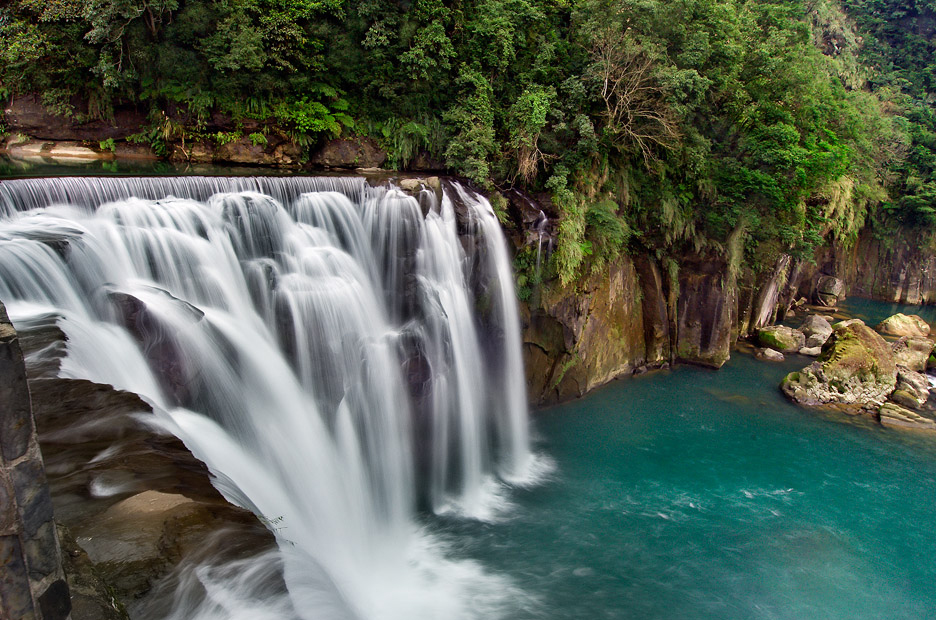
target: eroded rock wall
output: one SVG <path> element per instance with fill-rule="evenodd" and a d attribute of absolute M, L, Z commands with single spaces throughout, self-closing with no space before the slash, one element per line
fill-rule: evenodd
<path fill-rule="evenodd" d="M 692 254 L 677 262 L 678 269 L 666 269 L 657 261 L 646 256 L 623 256 L 600 273 L 593 273 L 572 286 L 563 287 L 554 282 L 535 292 L 523 309 L 524 348 L 531 403 L 548 404 L 577 397 L 620 376 L 677 363 L 689 363 L 717 368 L 726 362 L 738 337 L 748 333 L 752 315 L 777 315 L 769 306 L 777 303 L 778 275 L 773 272 L 758 279 L 748 273 L 741 285 L 724 260 Z"/>
<path fill-rule="evenodd" d="M 68 587 L 63 574 L 60 550 L 53 515 L 53 509 L 42 458 L 38 445 L 23 357 L 16 333 L 0 302 L 0 618 L 7 620 L 63 620 L 69 617 L 71 606 Z"/>

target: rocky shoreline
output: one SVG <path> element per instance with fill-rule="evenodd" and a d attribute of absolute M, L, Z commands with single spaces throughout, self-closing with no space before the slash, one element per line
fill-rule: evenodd
<path fill-rule="evenodd" d="M 934 341 L 929 338 L 930 327 L 920 316 L 897 313 L 871 329 L 861 319 L 853 318 L 830 323 L 823 314 L 810 314 L 797 329 L 784 326 L 772 326 L 758 331 L 754 340 L 763 347 L 757 350 L 757 357 L 766 360 L 783 360 L 783 353 L 795 353 L 816 357 L 815 361 L 801 370 L 788 373 L 779 388 L 791 402 L 807 407 L 833 409 L 850 414 L 867 416 L 883 426 L 904 429 L 936 431 L 936 406 L 930 404 L 930 382 L 927 368 L 933 366 Z"/>

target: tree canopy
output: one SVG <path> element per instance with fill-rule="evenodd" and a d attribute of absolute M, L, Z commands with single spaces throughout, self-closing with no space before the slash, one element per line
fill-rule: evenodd
<path fill-rule="evenodd" d="M 923 0 L 205 0 L 13 0 L 0 9 L 0 94 L 39 93 L 48 109 L 64 115 L 107 118 L 118 105 L 144 106 L 151 122 L 143 135 L 157 146 L 177 134 L 196 135 L 216 112 L 284 132 L 307 149 L 326 138 L 352 133 L 374 137 L 389 153 L 392 166 L 405 167 L 422 151 L 485 188 L 519 186 L 549 195 L 561 223 L 553 268 L 567 282 L 589 264 L 598 267 L 628 247 L 661 255 L 682 248 L 727 253 L 738 238 L 751 264 L 768 264 L 779 251 L 806 256 L 825 237 L 851 243 L 867 218 L 929 228 L 936 222 L 936 0 Z"/>

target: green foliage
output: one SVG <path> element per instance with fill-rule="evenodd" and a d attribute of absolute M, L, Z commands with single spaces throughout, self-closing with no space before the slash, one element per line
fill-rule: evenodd
<path fill-rule="evenodd" d="M 304 96 L 300 99 L 283 101 L 276 104 L 273 108 L 273 116 L 280 123 L 292 131 L 294 140 L 301 144 L 308 145 L 321 136 L 340 137 L 343 128 L 353 129 L 354 125 L 353 119 L 345 112 L 348 108 L 347 101 L 337 97 L 337 92 L 333 89 L 325 87 L 320 89 L 324 95 L 334 97 L 329 107 L 320 101 Z"/>
<path fill-rule="evenodd" d="M 453 127 L 454 133 L 445 152 L 446 161 L 449 166 L 460 170 L 469 178 L 480 184 L 488 184 L 490 176 L 490 158 L 497 149 L 495 138 L 493 101 L 494 95 L 491 84 L 478 67 L 462 65 L 457 83 L 463 93 L 458 97 L 457 102 L 444 114 L 443 119 Z"/>
<path fill-rule="evenodd" d="M 590 205 L 585 212 L 585 237 L 591 245 L 592 253 L 592 270 L 599 270 L 620 256 L 630 236 L 630 232 L 626 224 L 617 214 L 618 206 L 614 201 L 606 199 Z"/>
<path fill-rule="evenodd" d="M 134 138 L 166 155 L 177 140 L 210 139 L 220 144 L 235 138 L 248 118 L 265 128 L 248 136 L 253 145 L 265 145 L 268 132 L 287 136 L 305 148 L 352 131 L 372 137 L 388 152 L 388 166 L 404 170 L 424 154 L 484 187 L 517 185 L 550 196 L 560 235 L 550 268 L 562 283 L 571 283 L 588 268 L 600 269 L 623 251 L 648 251 L 661 258 L 686 251 L 711 252 L 767 266 L 780 252 L 808 257 L 815 246 L 832 236 L 848 245 L 869 218 L 878 225 L 936 227 L 936 11 L 932 1 L 890 0 L 737 1 L 733 0 L 460 0 L 29 0 L 13 0 L 0 7 L 0 93 L 12 97 L 37 92 L 49 111 L 78 120 L 109 117 L 117 107 L 132 106 L 149 112 L 148 122 Z M 231 122 L 218 127 L 219 113 Z"/>
<path fill-rule="evenodd" d="M 99 142 L 99 147 L 101 151 L 105 151 L 116 152 L 116 145 L 114 140 L 112 137 L 106 139 Z"/>

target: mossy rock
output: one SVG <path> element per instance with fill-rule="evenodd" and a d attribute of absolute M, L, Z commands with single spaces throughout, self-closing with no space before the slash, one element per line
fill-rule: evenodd
<path fill-rule="evenodd" d="M 836 329 L 820 356 L 814 363 L 800 371 L 789 374 L 782 382 L 781 389 L 791 400 L 805 405 L 842 404 L 863 405 L 874 402 L 881 402 L 893 391 L 897 381 L 897 367 L 891 346 L 878 334 L 860 322 L 848 322 Z"/>
<path fill-rule="evenodd" d="M 913 338 L 924 338 L 928 336 L 930 332 L 930 327 L 927 322 L 917 315 L 906 315 L 901 313 L 897 313 L 881 322 L 877 327 L 880 332 L 888 335 L 899 336 L 905 336 Z"/>
<path fill-rule="evenodd" d="M 784 353 L 795 353 L 805 346 L 805 337 L 803 333 L 797 330 L 781 325 L 777 325 L 764 328 L 758 331 L 757 336 L 758 343 L 763 347 L 775 350 Z"/>

